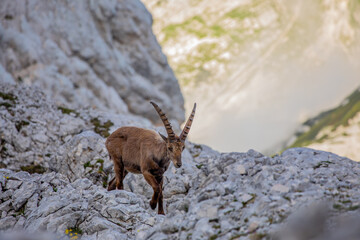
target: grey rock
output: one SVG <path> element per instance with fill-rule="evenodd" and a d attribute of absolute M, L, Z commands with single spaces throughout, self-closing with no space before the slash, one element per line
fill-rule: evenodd
<path fill-rule="evenodd" d="M 6 201 L 11 198 L 14 192 L 14 190 L 8 190 L 6 191 L 2 191 L 0 194 L 0 198 L 2 201 Z"/>
<path fill-rule="evenodd" d="M 270 189 L 273 191 L 282 192 L 280 193 L 285 193 L 289 192 L 290 189 L 288 189 L 290 188 L 281 184 L 276 184 Z"/>
<path fill-rule="evenodd" d="M 57 21 L 55 26 L 69 27 L 67 17 L 72 18 L 73 23 L 87 22 L 74 33 L 64 36 L 38 20 L 38 16 L 29 10 L 29 17 L 23 20 L 20 33 L 17 18 L 8 25 L 16 30 L 0 27 L 0 31 L 5 31 L 4 40 L 5 58 L 0 60 L 6 64 L 5 71 L 14 74 L 16 67 L 23 70 L 21 76 L 27 84 L 35 83 L 54 95 L 55 101 L 46 96 L 40 88 L 9 84 L 0 81 L 0 91 L 17 96 L 9 109 L 0 105 L 1 143 L 7 149 L 1 153 L 1 161 L 8 169 L 0 169 L 0 199 L 1 221 L 7 221 L 6 225 L 0 225 L 3 232 L 10 232 L 15 228 L 31 232 L 46 231 L 54 234 L 61 239 L 67 239 L 65 229 L 81 229 L 83 239 L 208 239 L 255 238 L 264 234 L 270 238 L 284 233 L 304 239 L 313 236 L 319 239 L 331 239 L 338 225 L 343 240 L 357 235 L 357 221 L 349 221 L 345 228 L 336 220 L 359 215 L 360 164 L 330 153 L 304 148 L 289 149 L 279 156 L 269 158 L 253 150 L 243 153 L 219 153 L 206 146 L 186 143 L 186 149 L 183 153 L 183 168 L 177 169 L 171 164 L 164 177 L 164 201 L 166 216 L 159 216 L 148 206 L 153 191 L 142 175 L 128 174 L 124 182 L 125 190 L 107 191 L 104 187 L 113 176 L 112 162 L 110 161 L 97 125 L 111 121 L 114 125 L 105 130 L 110 132 L 121 126 L 130 125 L 163 131 L 163 127 L 155 128 L 149 120 L 129 113 L 139 113 L 153 120 L 160 118 L 144 102 L 155 97 L 160 103 L 165 102 L 163 110 L 167 112 L 177 97 L 175 88 L 166 85 L 173 77 L 160 50 L 148 51 L 149 47 L 159 48 L 148 29 L 151 24 L 151 18 L 139 1 L 119 1 L 62 3 L 56 9 L 52 2 L 33 1 L 28 8 L 41 3 L 40 13 L 64 11 L 61 18 L 52 14 L 44 16 Z M 327 201 L 326 215 L 315 210 L 302 215 L 298 212 L 318 201 Z M 10 171 L 37 165 L 44 167 L 47 173 L 37 174 Z M 182 109 L 180 99 L 168 115 L 175 119 L 182 119 L 177 115 Z M 58 107 L 57 103 L 77 107 L 75 111 Z M 89 29 L 99 33 L 90 41 L 88 37 Z M 139 37 L 145 34 L 151 41 L 144 44 Z M 46 40 L 36 37 L 40 31 L 47 35 Z M 16 10 L 12 2 L 6 1 L 6 6 Z M 153 80 L 159 75 L 163 79 L 159 83 Z M 95 109 L 86 108 L 86 104 L 94 105 Z M 68 11 L 68 7 L 75 7 L 77 11 Z M 19 15 L 26 11 L 20 6 Z M 43 66 L 45 60 L 50 64 Z M 169 89 L 165 95 L 163 89 Z M 127 49 L 125 42 L 130 44 Z M 19 53 L 24 53 L 21 59 Z"/>
<path fill-rule="evenodd" d="M 7 212 L 11 209 L 11 199 L 10 199 L 6 201 L 1 203 L 0 206 L 0 211 L 2 211 L 6 213 Z"/>
<path fill-rule="evenodd" d="M 12 216 L 8 216 L 4 218 L 1 218 L 0 221 L 0 230 L 3 230 L 12 229 L 16 223 L 16 218 Z"/>
<path fill-rule="evenodd" d="M 196 224 L 196 225 L 192 234 L 192 239 L 207 239 L 214 234 L 214 230 L 209 223 L 209 219 L 207 218 L 201 218 Z"/>
<path fill-rule="evenodd" d="M 19 210 L 27 201 L 35 192 L 38 188 L 37 184 L 33 182 L 23 182 L 23 183 L 20 188 L 21 189 L 16 190 L 12 196 L 12 204 L 14 208 L 15 211 Z"/>
<path fill-rule="evenodd" d="M 16 17 L 9 21 L 5 20 L 1 22 L 2 43 L 0 47 L 0 51 L 4 54 L 0 61 L 0 72 L 1 82 L 14 84 L 16 78 L 28 84 L 40 86 L 60 104 L 74 108 L 85 107 L 92 107 L 106 111 L 121 113 L 133 112 L 159 122 L 158 116 L 148 104 L 149 99 L 156 100 L 164 109 L 171 118 L 177 120 L 180 124 L 184 119 L 184 101 L 180 91 L 179 85 L 162 52 L 151 29 L 152 17 L 140 1 L 105 1 L 101 3 L 94 1 L 74 2 L 70 4 L 49 2 L 42 0 L 31 1 L 29 8 L 19 7 L 12 1 L 4 1 L 0 10 Z M 18 139 L 17 147 L 24 151 L 29 141 Z M 43 134 L 32 136 L 41 143 L 45 142 L 48 136 Z M 70 131 L 71 124 L 67 123 L 61 131 Z"/>
<path fill-rule="evenodd" d="M 17 189 L 22 183 L 21 181 L 13 180 L 9 180 L 8 182 L 7 180 L 6 187 L 9 189 Z"/>
<path fill-rule="evenodd" d="M 24 226 L 26 219 L 24 216 L 20 216 L 20 217 L 15 225 L 13 229 L 15 231 L 21 231 L 24 227 Z"/>

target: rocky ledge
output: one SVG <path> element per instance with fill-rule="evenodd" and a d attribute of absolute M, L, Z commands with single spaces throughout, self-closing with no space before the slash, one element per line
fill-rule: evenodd
<path fill-rule="evenodd" d="M 187 193 L 170 193 L 166 187 L 166 217 L 160 216 L 150 209 L 141 188 L 137 188 L 132 192 L 124 190 L 117 190 L 109 192 L 85 178 L 71 182 L 63 175 L 55 172 L 31 175 L 26 172 L 16 172 L 4 169 L 0 170 L 0 182 L 1 186 L 0 205 L 1 216 L 0 229 L 4 232 L 24 230 L 31 232 L 46 231 L 66 240 L 71 232 L 85 239 L 246 239 L 261 239 L 265 238 L 288 239 L 289 234 L 296 239 L 308 239 L 313 236 L 317 239 L 339 239 L 348 236 L 358 237 L 360 233 L 358 227 L 360 200 L 359 186 L 360 180 L 360 168 L 358 163 L 340 157 L 330 153 L 301 148 L 288 150 L 280 156 L 270 158 L 252 150 L 245 153 L 235 153 L 219 154 L 204 146 L 190 145 L 195 157 L 196 170 L 192 174 L 176 173 L 182 178 L 188 178 L 189 184 Z M 333 238 L 335 230 L 338 235 Z"/>
<path fill-rule="evenodd" d="M 360 163 L 330 153 L 306 148 L 292 148 L 277 156 L 269 157 L 253 150 L 243 153 L 219 153 L 206 146 L 188 143 L 183 154 L 183 167 L 177 170 L 171 165 L 165 176 L 164 186 L 165 216 L 159 216 L 148 206 L 152 191 L 141 175 L 129 174 L 125 180 L 125 190 L 106 191 L 105 187 L 112 175 L 112 164 L 108 158 L 104 143 L 106 136 L 120 126 L 133 125 L 164 131 L 153 127 L 149 120 L 129 114 L 102 113 L 89 109 L 70 109 L 59 107 L 37 88 L 0 84 L 0 134 L 1 140 L 0 149 L 1 159 L 0 182 L 0 239 L 7 239 L 5 235 L 20 231 L 35 233 L 44 232 L 58 239 L 80 238 L 85 239 L 270 239 L 322 239 L 358 239 L 360 235 L 359 229 L 360 203 Z"/>

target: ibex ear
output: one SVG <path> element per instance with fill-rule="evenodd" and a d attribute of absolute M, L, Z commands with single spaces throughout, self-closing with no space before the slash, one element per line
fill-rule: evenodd
<path fill-rule="evenodd" d="M 166 137 L 159 132 L 158 131 L 159 134 L 166 143 L 168 140 Z"/>

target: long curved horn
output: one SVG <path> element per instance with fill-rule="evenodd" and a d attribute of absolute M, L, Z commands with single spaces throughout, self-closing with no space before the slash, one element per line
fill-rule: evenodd
<path fill-rule="evenodd" d="M 196 103 L 194 103 L 194 106 L 190 116 L 189 117 L 186 123 L 180 136 L 181 141 L 183 142 L 185 141 L 192 124 L 193 119 L 195 114 L 196 107 Z"/>
<path fill-rule="evenodd" d="M 152 102 L 150 102 L 158 113 L 161 119 L 162 120 L 167 132 L 169 140 L 171 141 L 175 140 L 175 134 L 171 126 L 171 125 L 166 116 L 162 111 L 157 104 L 151 101 Z"/>

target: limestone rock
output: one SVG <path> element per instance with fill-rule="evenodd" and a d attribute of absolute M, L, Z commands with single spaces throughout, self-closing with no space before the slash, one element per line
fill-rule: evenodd
<path fill-rule="evenodd" d="M 155 122 L 160 122 L 157 115 L 149 105 L 149 100 L 154 100 L 165 110 L 171 119 L 175 119 L 180 123 L 184 121 L 184 101 L 180 91 L 179 85 L 152 31 L 152 17 L 141 2 L 137 0 L 115 1 L 87 1 L 67 3 L 63 2 L 39 0 L 32 1 L 27 5 L 20 5 L 10 0 L 5 0 L 0 7 L 0 34 L 2 38 L 0 44 L 0 50 L 3 54 L 0 60 L 0 82 L 29 84 L 39 86 L 58 103 L 71 108 L 88 107 L 119 113 L 131 112 L 140 115 L 145 116 Z M 46 135 L 33 136 L 40 142 L 46 141 Z"/>

